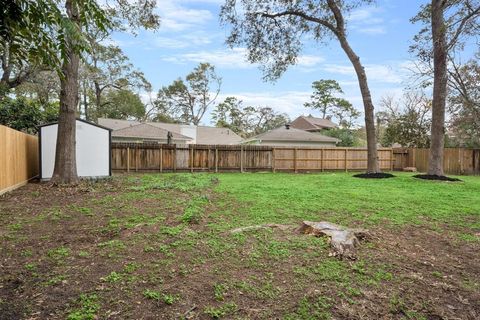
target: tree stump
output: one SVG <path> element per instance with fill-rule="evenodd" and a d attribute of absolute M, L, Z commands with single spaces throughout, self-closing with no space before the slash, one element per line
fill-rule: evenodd
<path fill-rule="evenodd" d="M 352 259 L 356 259 L 356 248 L 359 244 L 359 240 L 368 237 L 368 231 L 363 229 L 353 229 L 345 227 L 328 222 L 323 221 L 317 222 L 303 221 L 299 231 L 304 234 L 319 236 L 325 236 L 329 237 L 329 242 L 333 250 L 333 256 L 344 257 Z"/>

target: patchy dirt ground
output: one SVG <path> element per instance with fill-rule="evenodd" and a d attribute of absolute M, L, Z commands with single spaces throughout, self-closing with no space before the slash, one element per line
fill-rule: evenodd
<path fill-rule="evenodd" d="M 184 175 L 119 176 L 111 181 L 83 184 L 75 188 L 53 188 L 45 184 L 32 183 L 0 198 L 0 319 L 344 319 L 480 319 L 480 243 L 475 232 L 465 240 L 459 234 L 472 234 L 472 228 L 447 223 L 391 225 L 387 223 L 367 224 L 373 237 L 362 244 L 356 261 L 340 260 L 330 256 L 327 240 L 279 230 L 254 230 L 231 235 L 230 229 L 251 224 L 246 213 L 251 205 L 217 189 L 225 186 L 221 175 Z M 318 214 L 318 219 L 329 219 L 329 214 Z M 363 221 L 349 220 L 357 225 L 363 226 Z M 476 216 L 471 216 L 472 224 L 478 224 Z M 258 182 L 252 174 L 252 186 Z M 286 215 L 285 223 L 293 223 Z"/>

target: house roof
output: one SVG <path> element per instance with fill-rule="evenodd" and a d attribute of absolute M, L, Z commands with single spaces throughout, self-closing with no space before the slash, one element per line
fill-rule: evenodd
<path fill-rule="evenodd" d="M 197 134 L 196 143 L 199 144 L 240 144 L 243 139 L 233 131 L 227 128 L 223 128 L 202 126 L 197 126 Z"/>
<path fill-rule="evenodd" d="M 300 116 L 292 122 L 292 126 L 299 129 L 307 130 L 317 130 L 327 128 L 336 128 L 338 124 L 336 124 L 329 119 L 325 119 L 316 117 L 308 116 Z"/>
<path fill-rule="evenodd" d="M 294 142 L 292 141 L 301 142 L 340 142 L 341 140 L 335 138 L 313 133 L 308 132 L 303 130 L 297 129 L 291 127 L 288 129 L 283 126 L 278 128 L 277 128 L 261 134 L 249 139 L 249 141 L 261 140 L 264 141 L 287 141 Z"/>
<path fill-rule="evenodd" d="M 131 120 L 122 120 L 118 119 L 102 118 L 98 118 L 98 124 L 102 126 L 107 127 L 113 130 L 117 130 L 121 129 L 140 124 L 142 122 Z"/>
<path fill-rule="evenodd" d="M 156 127 L 146 123 L 142 123 L 112 131 L 112 136 L 115 137 L 143 138 L 156 139 L 167 139 L 168 131 L 164 129 Z M 192 139 L 192 138 L 173 132 L 172 131 L 172 135 L 173 140 L 183 140 L 187 141 Z"/>
<path fill-rule="evenodd" d="M 182 124 L 177 124 L 157 122 L 146 122 L 142 124 L 147 124 L 156 128 L 162 129 L 185 137 L 185 131 L 183 135 L 181 130 L 190 127 L 196 128 L 196 137 L 191 137 L 187 140 L 196 140 L 195 143 L 200 144 L 241 144 L 242 138 L 228 128 L 221 128 L 205 126 L 194 126 Z M 139 125 L 141 122 L 130 120 L 125 120 L 102 118 L 98 119 L 99 124 L 113 129 L 114 133 L 119 130 Z"/>

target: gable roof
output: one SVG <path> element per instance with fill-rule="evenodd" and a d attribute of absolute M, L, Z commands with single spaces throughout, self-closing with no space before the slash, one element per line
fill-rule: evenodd
<path fill-rule="evenodd" d="M 197 134 L 196 143 L 199 144 L 240 144 L 243 139 L 233 131 L 227 128 L 212 127 L 202 126 L 197 126 Z"/>
<path fill-rule="evenodd" d="M 122 120 L 118 119 L 102 118 L 98 118 L 98 124 L 102 126 L 107 127 L 113 130 L 117 130 L 129 127 L 140 124 L 142 122 L 131 120 Z"/>
<path fill-rule="evenodd" d="M 287 129 L 283 126 L 278 128 L 277 128 L 258 135 L 248 140 L 250 141 L 254 140 L 271 141 L 287 141 L 294 142 L 292 141 L 303 142 L 340 142 L 341 140 L 335 138 L 322 135 L 298 129 L 292 128 Z"/>
<path fill-rule="evenodd" d="M 140 124 L 147 124 L 156 128 L 172 132 L 185 137 L 188 131 L 182 130 L 188 128 L 195 128 L 196 134 L 195 138 L 190 136 L 188 140 L 195 140 L 195 143 L 200 144 L 237 144 L 241 143 L 242 139 L 241 137 L 231 130 L 227 128 L 223 128 L 204 126 L 197 126 L 181 124 L 177 124 L 157 122 L 146 122 L 142 123 L 134 120 L 124 120 L 104 118 L 99 118 L 98 120 L 99 124 L 112 129 L 114 133 L 127 128 L 136 126 Z M 139 129 L 135 129 L 136 134 L 140 134 L 143 132 Z M 140 138 L 144 136 L 139 135 L 134 137 Z M 113 136 L 117 136 L 115 133 Z"/>
<path fill-rule="evenodd" d="M 309 131 L 310 130 L 318 130 L 326 128 L 335 128 L 338 126 L 329 119 L 325 119 L 316 117 L 308 116 L 300 116 L 291 123 L 292 127 L 300 129 Z"/>
<path fill-rule="evenodd" d="M 160 139 L 167 139 L 168 131 L 164 129 L 156 127 L 146 123 L 141 123 L 139 124 L 112 131 L 112 137 L 122 137 L 137 138 Z M 182 140 L 187 141 L 192 139 L 192 138 L 173 132 L 172 133 L 174 140 Z"/>

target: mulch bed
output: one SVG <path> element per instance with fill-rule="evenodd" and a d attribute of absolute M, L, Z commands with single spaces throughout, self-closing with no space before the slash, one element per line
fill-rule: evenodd
<path fill-rule="evenodd" d="M 427 180 L 446 181 L 453 182 L 457 182 L 462 181 L 461 179 L 444 176 L 434 175 L 422 174 L 418 174 L 420 175 L 414 175 L 413 177 L 415 178 Z"/>
<path fill-rule="evenodd" d="M 366 173 L 356 174 L 352 176 L 358 178 L 375 179 L 380 179 L 391 178 L 396 177 L 392 174 L 379 172 L 377 173 Z"/>

